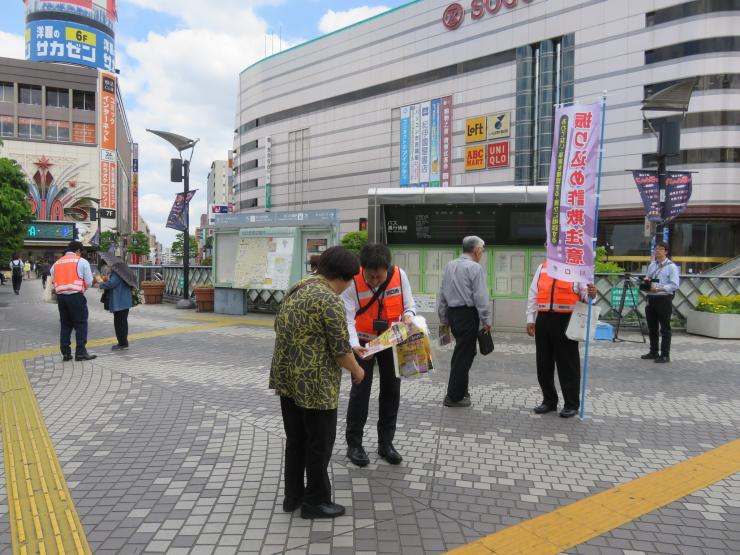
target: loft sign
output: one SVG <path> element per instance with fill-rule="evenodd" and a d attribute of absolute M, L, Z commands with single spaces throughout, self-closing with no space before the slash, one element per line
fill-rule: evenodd
<path fill-rule="evenodd" d="M 486 15 L 494 15 L 500 12 L 502 8 L 509 9 L 515 9 L 520 2 L 522 5 L 529 4 L 532 0 L 471 0 L 469 11 L 473 20 L 478 20 L 482 18 Z M 443 14 L 442 21 L 445 27 L 450 30 L 454 30 L 461 26 L 465 17 L 465 9 L 461 3 L 453 3 L 448 5 Z"/>

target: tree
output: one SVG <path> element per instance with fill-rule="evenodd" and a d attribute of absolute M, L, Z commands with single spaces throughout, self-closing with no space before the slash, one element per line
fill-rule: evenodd
<path fill-rule="evenodd" d="M 116 238 L 116 233 L 112 231 L 105 231 L 101 233 L 100 240 L 100 250 L 103 252 L 107 252 L 111 244 L 111 243 L 115 242 Z"/>
<path fill-rule="evenodd" d="M 341 245 L 358 256 L 361 250 L 368 242 L 368 231 L 353 231 L 347 233 L 341 240 Z"/>
<path fill-rule="evenodd" d="M 184 242 L 184 233 L 179 233 L 176 236 L 176 240 L 172 244 L 172 253 L 175 258 L 182 260 L 183 256 Z M 196 240 L 194 235 L 190 235 L 189 248 L 190 254 L 189 259 L 195 258 L 198 254 Z"/>
<path fill-rule="evenodd" d="M 137 231 L 130 236 L 130 240 L 128 248 L 128 252 L 134 254 L 142 256 L 148 256 L 150 253 L 150 247 L 147 235 L 142 231 Z"/>
<path fill-rule="evenodd" d="M 625 269 L 614 262 L 609 262 L 606 252 L 606 248 L 600 245 L 597 249 L 596 256 L 595 273 L 623 273 Z"/>
<path fill-rule="evenodd" d="M 23 171 L 16 161 L 6 158 L 0 158 L 0 215 L 0 262 L 10 260 L 14 252 L 21 250 L 26 232 L 27 225 L 35 218 L 27 198 L 28 190 L 28 184 Z"/>

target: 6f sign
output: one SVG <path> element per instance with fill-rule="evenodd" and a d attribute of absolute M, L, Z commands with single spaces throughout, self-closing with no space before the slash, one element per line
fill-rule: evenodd
<path fill-rule="evenodd" d="M 483 18 L 486 14 L 491 15 L 497 14 L 502 8 L 511 9 L 515 9 L 520 1 L 522 5 L 529 4 L 531 0 L 471 0 L 470 5 L 470 13 L 473 20 L 477 20 Z M 461 26 L 463 22 L 465 14 L 465 9 L 460 3 L 452 3 L 445 10 L 442 19 L 444 26 L 450 30 L 454 30 Z"/>

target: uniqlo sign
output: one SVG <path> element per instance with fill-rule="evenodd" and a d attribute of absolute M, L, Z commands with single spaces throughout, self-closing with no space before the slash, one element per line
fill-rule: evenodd
<path fill-rule="evenodd" d="M 494 168 L 509 167 L 509 141 L 502 141 L 504 142 L 499 142 L 487 144 L 487 168 Z"/>

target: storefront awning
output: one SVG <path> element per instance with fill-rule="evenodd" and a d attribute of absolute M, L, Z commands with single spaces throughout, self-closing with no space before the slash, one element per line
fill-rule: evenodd
<path fill-rule="evenodd" d="M 513 204 L 542 203 L 546 202 L 548 186 L 533 186 L 529 187 L 517 186 L 482 186 L 480 187 L 420 188 L 371 188 L 368 192 L 368 206 L 424 204 L 435 205 L 460 204 Z"/>

